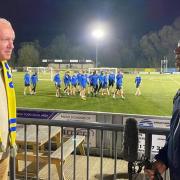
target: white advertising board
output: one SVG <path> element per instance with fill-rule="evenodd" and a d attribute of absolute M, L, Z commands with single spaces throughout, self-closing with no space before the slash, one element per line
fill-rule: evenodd
<path fill-rule="evenodd" d="M 58 113 L 51 119 L 56 120 L 65 120 L 74 121 L 91 122 L 96 122 L 96 115 L 81 114 L 71 113 Z M 92 147 L 96 147 L 96 131 L 92 129 L 91 128 L 90 133 L 89 142 L 90 140 L 89 146 Z M 86 129 L 78 128 L 76 129 L 77 135 L 83 135 L 87 137 L 87 131 Z M 67 127 L 69 128 L 64 128 L 64 134 L 69 136 L 73 135 L 74 130 L 75 129 Z"/>
<path fill-rule="evenodd" d="M 138 126 L 143 127 L 147 127 L 164 128 L 169 128 L 170 124 L 170 121 L 166 119 L 161 119 L 141 118 L 137 117 L 139 118 L 135 118 L 138 124 Z M 157 154 L 159 150 L 160 149 L 164 146 L 166 137 L 162 135 L 152 135 L 152 149 L 151 153 L 153 154 Z M 139 149 L 138 149 L 140 153 L 144 153 L 145 148 L 145 134 L 143 134 L 139 133 Z M 125 124 L 125 123 L 128 118 L 133 118 L 131 117 L 123 117 L 123 124 Z"/>

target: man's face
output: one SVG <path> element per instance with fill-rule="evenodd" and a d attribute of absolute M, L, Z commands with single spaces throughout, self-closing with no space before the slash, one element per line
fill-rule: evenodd
<path fill-rule="evenodd" d="M 13 43 L 15 38 L 15 35 L 13 29 L 12 30 L 11 26 L 3 25 L 1 26 L 0 24 L 0 61 L 5 60 L 9 60 L 11 57 L 12 51 L 14 47 Z"/>

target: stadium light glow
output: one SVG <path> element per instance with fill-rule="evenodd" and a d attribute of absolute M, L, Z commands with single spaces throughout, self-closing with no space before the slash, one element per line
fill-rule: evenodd
<path fill-rule="evenodd" d="M 104 33 L 103 29 L 98 28 L 98 29 L 93 30 L 92 32 L 92 36 L 97 40 L 102 39 L 104 37 Z"/>
<path fill-rule="evenodd" d="M 96 65 L 94 66 L 98 67 L 98 46 L 99 40 L 103 39 L 105 34 L 104 30 L 102 29 L 104 28 L 99 27 L 95 29 L 92 31 L 92 36 L 95 38 L 96 42 Z"/>

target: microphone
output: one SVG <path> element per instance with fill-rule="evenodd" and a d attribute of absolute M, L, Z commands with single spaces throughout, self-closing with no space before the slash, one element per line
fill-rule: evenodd
<path fill-rule="evenodd" d="M 150 162 L 149 159 L 144 157 L 144 159 L 138 159 L 138 141 L 139 143 L 138 136 L 138 131 L 137 122 L 134 118 L 131 118 L 127 119 L 124 127 L 124 131 L 123 146 L 121 153 L 121 157 L 125 160 L 128 161 L 128 178 L 126 173 L 124 174 L 120 173 L 116 174 L 116 177 L 121 178 L 119 179 L 125 178 L 129 180 L 137 179 L 137 175 L 141 172 L 143 167 L 147 168 L 148 169 L 153 169 L 153 163 Z M 156 170 L 155 172 L 155 176 L 154 180 L 163 180 L 160 173 Z M 112 174 L 107 176 L 106 175 L 106 179 L 114 179 L 114 174 Z M 135 174 L 134 178 L 133 175 L 133 174 Z"/>
<path fill-rule="evenodd" d="M 133 118 L 128 118 L 126 121 L 124 132 L 123 150 L 122 152 L 123 154 L 123 159 L 127 161 L 128 161 L 128 179 L 131 180 L 133 179 L 132 175 L 141 172 L 143 166 L 147 169 L 152 169 L 152 163 L 146 158 L 139 163 L 138 162 L 139 169 L 140 170 L 136 171 L 136 163 L 138 160 L 138 141 L 139 143 L 138 136 L 138 132 L 137 121 Z M 155 180 L 161 180 L 163 179 L 160 173 L 156 170 L 155 173 Z"/>
<path fill-rule="evenodd" d="M 137 161 L 138 157 L 138 134 L 137 121 L 135 119 L 131 118 L 130 118 L 126 120 L 126 122 L 124 132 L 123 150 L 122 152 L 124 161 L 125 160 L 128 161 L 128 179 L 131 180 L 133 179 L 132 175 L 136 173 L 135 165 L 134 162 Z"/>
<path fill-rule="evenodd" d="M 138 157 L 138 134 L 137 121 L 133 118 L 128 118 L 126 121 L 124 132 L 123 151 L 122 149 L 122 151 L 123 159 L 129 162 L 133 162 L 137 161 Z"/>

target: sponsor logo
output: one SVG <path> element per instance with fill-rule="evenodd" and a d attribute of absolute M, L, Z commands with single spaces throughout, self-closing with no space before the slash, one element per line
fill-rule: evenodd
<path fill-rule="evenodd" d="M 141 127 L 154 127 L 154 125 L 152 121 L 148 119 L 144 119 L 140 121 L 139 121 L 138 125 Z"/>

